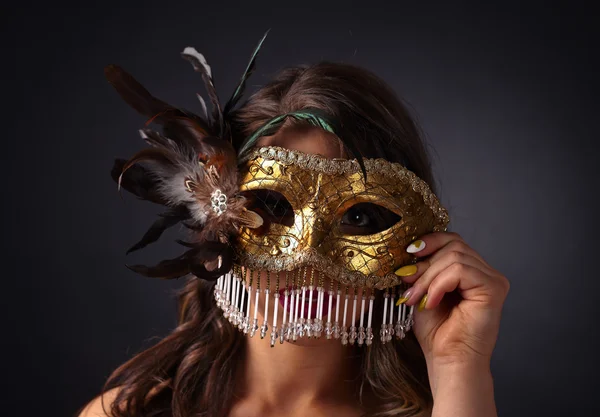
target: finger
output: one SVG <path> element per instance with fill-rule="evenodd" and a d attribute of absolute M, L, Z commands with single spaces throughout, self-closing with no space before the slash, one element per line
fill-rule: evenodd
<path fill-rule="evenodd" d="M 483 272 L 479 269 L 467 264 L 452 264 L 437 275 L 428 288 L 425 302 L 419 306 L 422 309 L 433 309 L 438 306 L 446 294 L 458 290 L 461 294 L 463 298 L 467 298 L 472 301 L 484 301 L 496 300 L 500 305 L 503 301 L 504 297 L 500 295 L 503 291 L 502 281 L 494 276 L 490 276 Z M 475 289 L 483 289 L 477 293 Z M 467 292 L 472 293 L 467 296 Z"/>
<path fill-rule="evenodd" d="M 458 233 L 452 232 L 435 232 L 421 236 L 421 238 L 413 242 L 407 247 L 406 251 L 413 254 L 417 257 L 422 258 L 431 255 L 434 261 L 437 253 L 442 248 L 446 247 L 454 251 L 458 251 L 466 253 L 478 259 L 489 268 L 492 267 L 481 257 L 482 256 L 469 246 Z"/>
<path fill-rule="evenodd" d="M 476 258 L 468 254 L 461 252 L 449 251 L 445 251 L 434 263 L 429 258 L 419 263 L 419 268 L 423 271 L 421 275 L 415 279 L 413 275 L 409 279 L 413 281 L 412 287 L 407 290 L 398 301 L 398 304 L 405 302 L 408 305 L 414 305 L 418 303 L 428 291 L 429 286 L 436 276 L 449 267 L 454 264 L 462 264 L 467 265 L 476 269 L 483 273 L 490 273 L 484 265 Z"/>
<path fill-rule="evenodd" d="M 400 277 L 404 283 L 412 284 L 423 275 L 426 271 L 430 269 L 431 265 L 435 265 L 441 259 L 447 256 L 454 256 L 456 261 L 460 261 L 461 258 L 460 253 L 464 253 L 476 259 L 481 263 L 480 268 L 486 272 L 491 273 L 495 270 L 481 260 L 474 251 L 470 250 L 464 251 L 464 245 L 455 245 L 451 242 L 439 250 L 428 258 L 424 258 L 419 262 L 401 267 L 395 271 L 395 274 Z"/>
<path fill-rule="evenodd" d="M 429 267 L 429 260 L 424 260 L 414 264 L 406 265 L 400 268 L 395 271 L 395 275 L 399 276 L 404 283 L 411 284 L 415 282 Z"/>

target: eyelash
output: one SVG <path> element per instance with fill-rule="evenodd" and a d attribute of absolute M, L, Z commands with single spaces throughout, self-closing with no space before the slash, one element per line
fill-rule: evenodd
<path fill-rule="evenodd" d="M 349 208 L 342 216 L 340 223 L 340 229 L 344 234 L 355 235 L 367 235 L 381 232 L 391 227 L 401 220 L 401 216 L 382 206 L 372 203 L 358 203 Z M 355 213 L 366 216 L 367 220 L 365 225 L 355 225 L 347 221 L 344 221 L 347 215 L 350 216 Z"/>

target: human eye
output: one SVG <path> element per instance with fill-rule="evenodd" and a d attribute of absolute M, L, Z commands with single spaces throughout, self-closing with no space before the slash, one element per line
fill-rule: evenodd
<path fill-rule="evenodd" d="M 387 208 L 381 206 L 373 203 L 358 203 L 349 208 L 342 216 L 340 223 L 340 229 L 343 234 L 354 235 L 367 235 L 381 232 L 389 228 L 399 221 L 401 217 Z"/>

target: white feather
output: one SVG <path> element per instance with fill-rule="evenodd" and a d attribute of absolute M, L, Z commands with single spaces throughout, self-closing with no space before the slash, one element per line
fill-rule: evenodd
<path fill-rule="evenodd" d="M 208 119 L 208 112 L 205 100 L 203 99 L 201 95 L 197 94 L 197 96 L 200 102 L 202 109 L 203 114 L 205 119 Z"/>
<path fill-rule="evenodd" d="M 196 202 L 190 205 L 190 212 L 194 220 L 202 224 L 206 222 L 207 218 L 207 214 L 204 207 L 203 207 L 199 204 Z"/>
<path fill-rule="evenodd" d="M 174 205 L 186 204 L 190 209 L 190 213 L 195 221 L 204 224 L 207 219 L 207 211 L 211 209 L 198 201 L 193 194 L 189 192 L 185 185 L 186 179 L 190 178 L 201 183 L 205 180 L 207 173 L 205 169 L 200 165 L 191 161 L 180 164 L 176 173 L 162 169 L 161 166 L 155 166 L 152 172 L 160 181 L 158 190 L 165 200 Z"/>
<path fill-rule="evenodd" d="M 205 69 L 207 73 L 211 79 L 212 81 L 212 75 L 211 68 L 208 64 L 204 56 L 200 53 L 193 47 L 186 47 L 183 52 L 183 54 L 191 56 L 197 59 L 199 62 Z"/>

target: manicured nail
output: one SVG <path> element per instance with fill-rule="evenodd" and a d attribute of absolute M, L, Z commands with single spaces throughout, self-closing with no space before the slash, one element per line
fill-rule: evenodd
<path fill-rule="evenodd" d="M 415 241 L 408 246 L 406 250 L 409 253 L 415 253 L 420 251 L 424 249 L 426 245 L 424 241 L 419 239 Z"/>
<path fill-rule="evenodd" d="M 412 288 L 409 288 L 403 293 L 401 297 L 397 300 L 396 305 L 397 306 L 406 302 L 409 300 L 412 294 Z"/>
<path fill-rule="evenodd" d="M 402 277 L 414 275 L 417 271 L 417 266 L 413 264 L 411 265 L 407 265 L 402 267 L 395 271 L 396 276 L 404 276 Z"/>
<path fill-rule="evenodd" d="M 418 307 L 418 311 L 422 311 L 424 309 L 427 302 L 427 294 L 425 294 L 420 302 Z"/>

